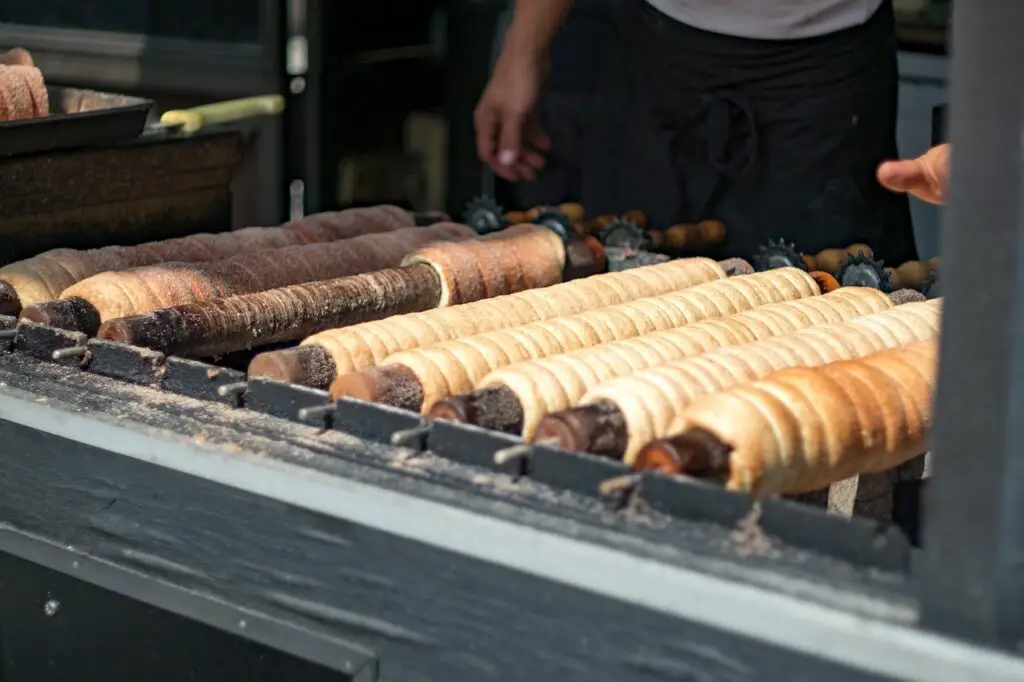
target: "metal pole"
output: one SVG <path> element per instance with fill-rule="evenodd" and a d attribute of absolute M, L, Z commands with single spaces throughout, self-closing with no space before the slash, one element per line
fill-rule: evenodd
<path fill-rule="evenodd" d="M 922 572 L 922 623 L 927 627 L 1005 647 L 1016 647 L 1024 638 L 1024 346 L 1024 82 L 1024 3 L 1019 0 L 963 1 L 954 5 L 951 130 L 955 158 L 950 200 L 942 232 L 942 269 L 945 298 L 940 376 L 935 413 L 935 477 L 926 499 L 925 560 Z"/>
<path fill-rule="evenodd" d="M 322 106 L 322 89 L 324 62 L 323 47 L 324 21 L 324 6 L 321 0 L 285 0 L 284 10 L 286 21 L 285 65 L 288 88 L 288 102 L 284 117 L 286 132 L 286 156 L 289 187 L 288 196 L 290 218 L 295 219 L 305 214 L 323 210 L 321 147 L 323 117 Z"/>

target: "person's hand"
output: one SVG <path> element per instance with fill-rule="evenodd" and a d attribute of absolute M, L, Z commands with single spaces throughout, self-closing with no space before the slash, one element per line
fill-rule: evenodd
<path fill-rule="evenodd" d="M 34 66 L 34 62 L 30 53 L 23 48 L 17 47 L 0 54 L 0 65 L 15 66 Z"/>
<path fill-rule="evenodd" d="M 949 159 L 950 147 L 948 143 L 934 147 L 917 159 L 884 162 L 877 171 L 878 182 L 891 191 L 907 193 L 929 203 L 944 204 L 949 172 Z"/>
<path fill-rule="evenodd" d="M 544 167 L 545 159 L 542 153 L 550 148 L 550 140 L 534 117 L 534 109 L 539 95 L 544 68 L 544 62 L 531 57 L 504 53 L 499 59 L 491 79 L 483 94 L 474 114 L 479 158 L 491 167 L 497 175 L 511 182 L 536 179 L 536 171 Z"/>

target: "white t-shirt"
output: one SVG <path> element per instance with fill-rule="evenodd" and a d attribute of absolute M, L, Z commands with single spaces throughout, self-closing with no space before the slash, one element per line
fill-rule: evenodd
<path fill-rule="evenodd" d="M 720 34 L 746 38 L 777 40 L 807 38 L 831 33 L 863 24 L 876 12 L 885 0 L 646 0 L 655 8 L 672 18 L 692 27 Z"/>

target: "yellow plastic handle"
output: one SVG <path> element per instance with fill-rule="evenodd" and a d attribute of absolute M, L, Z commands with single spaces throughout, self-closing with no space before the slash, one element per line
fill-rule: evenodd
<path fill-rule="evenodd" d="M 206 126 L 234 122 L 257 117 L 276 115 L 284 111 L 285 103 L 282 95 L 266 95 L 209 104 L 185 110 L 174 110 L 165 112 L 161 117 L 160 122 L 164 127 L 176 127 L 187 133 L 197 132 Z"/>

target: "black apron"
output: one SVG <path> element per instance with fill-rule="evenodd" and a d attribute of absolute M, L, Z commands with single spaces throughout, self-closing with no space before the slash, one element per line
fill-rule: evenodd
<path fill-rule="evenodd" d="M 898 82 L 893 11 L 888 1 L 866 24 L 822 37 L 787 41 L 750 40 L 710 33 L 676 22 L 641 0 L 624 0 L 619 9 L 617 38 L 601 87 L 593 94 L 583 118 L 578 168 L 581 199 L 591 215 L 639 208 L 647 212 L 654 227 L 713 218 L 725 222 L 729 239 L 714 255 L 750 257 L 768 239 L 785 239 L 807 254 L 864 241 L 891 265 L 916 257 L 908 200 L 881 189 L 874 177 L 879 162 L 897 156 L 895 134 Z M 554 158 L 556 168 L 567 166 L 566 160 Z"/>

